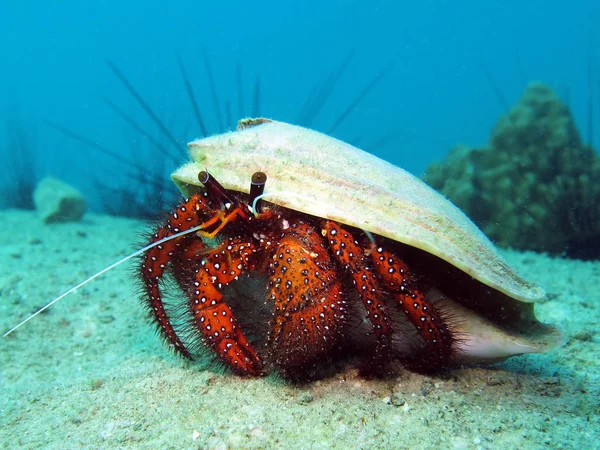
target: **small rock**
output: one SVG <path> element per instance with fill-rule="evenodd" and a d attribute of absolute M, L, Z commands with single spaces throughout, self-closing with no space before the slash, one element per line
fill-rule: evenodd
<path fill-rule="evenodd" d="M 298 400 L 298 402 L 301 404 L 307 404 L 312 402 L 313 400 L 313 395 L 309 392 L 303 392 L 299 395 Z"/>
<path fill-rule="evenodd" d="M 397 393 L 393 393 L 391 397 L 391 404 L 394 406 L 399 407 L 404 406 L 406 402 L 405 398 L 401 395 Z"/>
<path fill-rule="evenodd" d="M 106 324 L 112 323 L 115 319 L 114 315 L 106 314 L 104 315 L 99 315 L 98 318 L 101 323 Z"/>
<path fill-rule="evenodd" d="M 495 375 L 491 375 L 487 378 L 486 383 L 489 386 L 498 386 L 504 384 L 504 381 L 500 375 L 497 375 L 493 374 Z"/>
<path fill-rule="evenodd" d="M 85 199 L 81 193 L 71 186 L 55 178 L 47 177 L 39 182 L 34 192 L 34 203 L 39 215 L 45 223 L 58 222 L 77 221 L 82 217 L 86 210 L 86 203 Z"/>
<path fill-rule="evenodd" d="M 427 396 L 430 392 L 434 390 L 435 386 L 432 380 L 425 380 L 421 383 L 421 387 L 420 392 L 423 397 Z"/>

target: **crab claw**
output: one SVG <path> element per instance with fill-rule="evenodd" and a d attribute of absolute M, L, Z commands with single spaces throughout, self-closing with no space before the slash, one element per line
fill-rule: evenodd
<path fill-rule="evenodd" d="M 242 345 L 234 339 L 229 338 L 225 338 L 213 347 L 215 350 L 233 371 L 239 375 L 252 376 L 258 376 L 262 375 L 262 366 L 261 362 L 253 348 L 248 345 Z"/>

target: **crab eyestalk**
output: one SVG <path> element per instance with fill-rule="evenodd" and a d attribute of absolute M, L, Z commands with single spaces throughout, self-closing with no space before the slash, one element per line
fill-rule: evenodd
<path fill-rule="evenodd" d="M 267 179 L 267 175 L 263 172 L 255 172 L 252 176 L 251 180 L 250 193 L 250 199 L 249 204 L 253 207 L 255 215 L 261 212 L 261 199 L 259 198 L 264 192 L 265 186 Z"/>
<path fill-rule="evenodd" d="M 206 171 L 202 171 L 198 173 L 198 179 L 206 188 L 208 192 L 209 198 L 213 198 L 217 199 L 226 206 L 234 203 L 229 197 L 225 188 L 211 175 Z"/>

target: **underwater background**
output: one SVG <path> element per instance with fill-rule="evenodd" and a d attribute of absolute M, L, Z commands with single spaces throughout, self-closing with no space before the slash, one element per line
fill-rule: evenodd
<path fill-rule="evenodd" d="M 120 268 L 78 291 L 0 342 L 0 448 L 600 448 L 600 372 L 598 326 L 600 319 L 600 82 L 600 3 L 596 1 L 373 1 L 158 2 L 154 1 L 52 2 L 4 0 L 0 4 L 0 174 L 1 259 L 5 270 L 0 274 L 0 327 L 4 332 L 61 293 L 139 247 L 152 225 L 179 198 L 168 174 L 188 160 L 186 143 L 200 137 L 234 129 L 239 118 L 261 116 L 306 126 L 356 145 L 419 176 L 465 211 L 500 248 L 511 265 L 546 288 L 549 301 L 535 309 L 540 319 L 563 328 L 564 346 L 547 354 L 518 357 L 492 366 L 460 368 L 449 375 L 426 377 L 408 372 L 393 380 L 364 380 L 352 371 L 302 386 L 289 385 L 276 377 L 244 381 L 205 362 L 187 363 L 162 348 L 138 301 L 132 266 Z M 53 196 L 67 200 L 65 211 L 45 207 Z"/>
<path fill-rule="evenodd" d="M 57 175 L 84 191 L 95 209 L 101 209 L 94 187 L 95 181 L 117 190 L 130 183 L 116 160 L 48 126 L 48 121 L 126 157 L 152 167 L 153 145 L 123 120 L 111 104 L 135 120 L 151 137 L 159 139 L 180 162 L 186 157 L 184 144 L 201 135 L 177 59 L 184 64 L 208 133 L 234 128 L 238 118 L 252 114 L 256 96 L 260 115 L 294 123 L 303 122 L 320 131 L 327 131 L 378 74 L 380 78 L 332 134 L 363 147 L 419 176 L 431 161 L 440 159 L 459 141 L 474 146 L 484 144 L 495 121 L 519 98 L 530 81 L 542 81 L 567 103 L 584 138 L 600 135 L 598 97 L 600 69 L 591 67 L 598 62 L 598 20 L 600 5 L 590 0 L 573 2 L 567 7 L 560 1 L 501 2 L 367 2 L 268 2 L 249 7 L 245 2 L 178 2 L 176 7 L 152 2 L 23 2 L 7 0 L 0 7 L 3 69 L 0 74 L 1 119 L 7 125 L 0 129 L 2 156 L 7 159 L 5 177 L 39 178 L 47 174 Z M 123 73 L 181 145 L 178 153 L 111 70 L 108 59 Z M 31 161 L 19 168 L 10 162 L 15 139 L 31 147 Z M 307 110 L 307 103 L 315 99 L 315 89 L 321 94 L 322 108 Z M 591 125 L 588 110 L 590 95 L 595 103 Z M 211 92 L 207 65 L 215 84 Z M 214 108 L 213 93 L 218 100 L 219 114 Z M 169 160 L 165 173 L 175 165 Z"/>

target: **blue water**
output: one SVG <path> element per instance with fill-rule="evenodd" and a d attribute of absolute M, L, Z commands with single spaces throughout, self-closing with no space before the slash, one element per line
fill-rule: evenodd
<path fill-rule="evenodd" d="M 236 82 L 236 63 L 242 68 L 244 115 L 250 115 L 254 82 L 260 76 L 261 115 L 292 122 L 296 121 L 314 86 L 324 82 L 352 51 L 352 59 L 312 127 L 325 132 L 378 72 L 383 77 L 333 134 L 354 143 L 419 175 L 432 160 L 440 159 L 459 141 L 473 146 L 484 145 L 495 121 L 505 111 L 486 74 L 487 70 L 509 105 L 515 104 L 529 80 L 542 80 L 568 101 L 584 138 L 588 137 L 589 60 L 594 64 L 593 83 L 595 135 L 600 140 L 600 2 L 592 0 L 566 3 L 558 0 L 505 1 L 501 2 L 461 1 L 400 2 L 396 1 L 329 1 L 195 2 L 122 1 L 86 2 L 73 0 L 60 2 L 3 0 L 0 5 L 2 69 L 0 73 L 0 123 L 0 153 L 8 177 L 27 171 L 11 158 L 10 132 L 18 123 L 36 155 L 31 178 L 50 173 L 68 180 L 86 193 L 94 209 L 102 209 L 94 194 L 94 178 L 116 188 L 130 182 L 117 162 L 43 124 L 47 119 L 129 158 L 151 165 L 160 156 L 105 103 L 108 98 L 158 138 L 161 134 L 107 65 L 107 58 L 115 63 L 176 136 L 181 145 L 201 134 L 192 112 L 176 59 L 179 54 L 186 65 L 210 133 L 219 131 L 218 117 L 212 103 L 203 54 L 204 48 L 215 79 L 223 121 L 226 101 L 231 103 L 232 128 L 239 115 Z M 185 152 L 176 157 L 185 160 Z"/>

